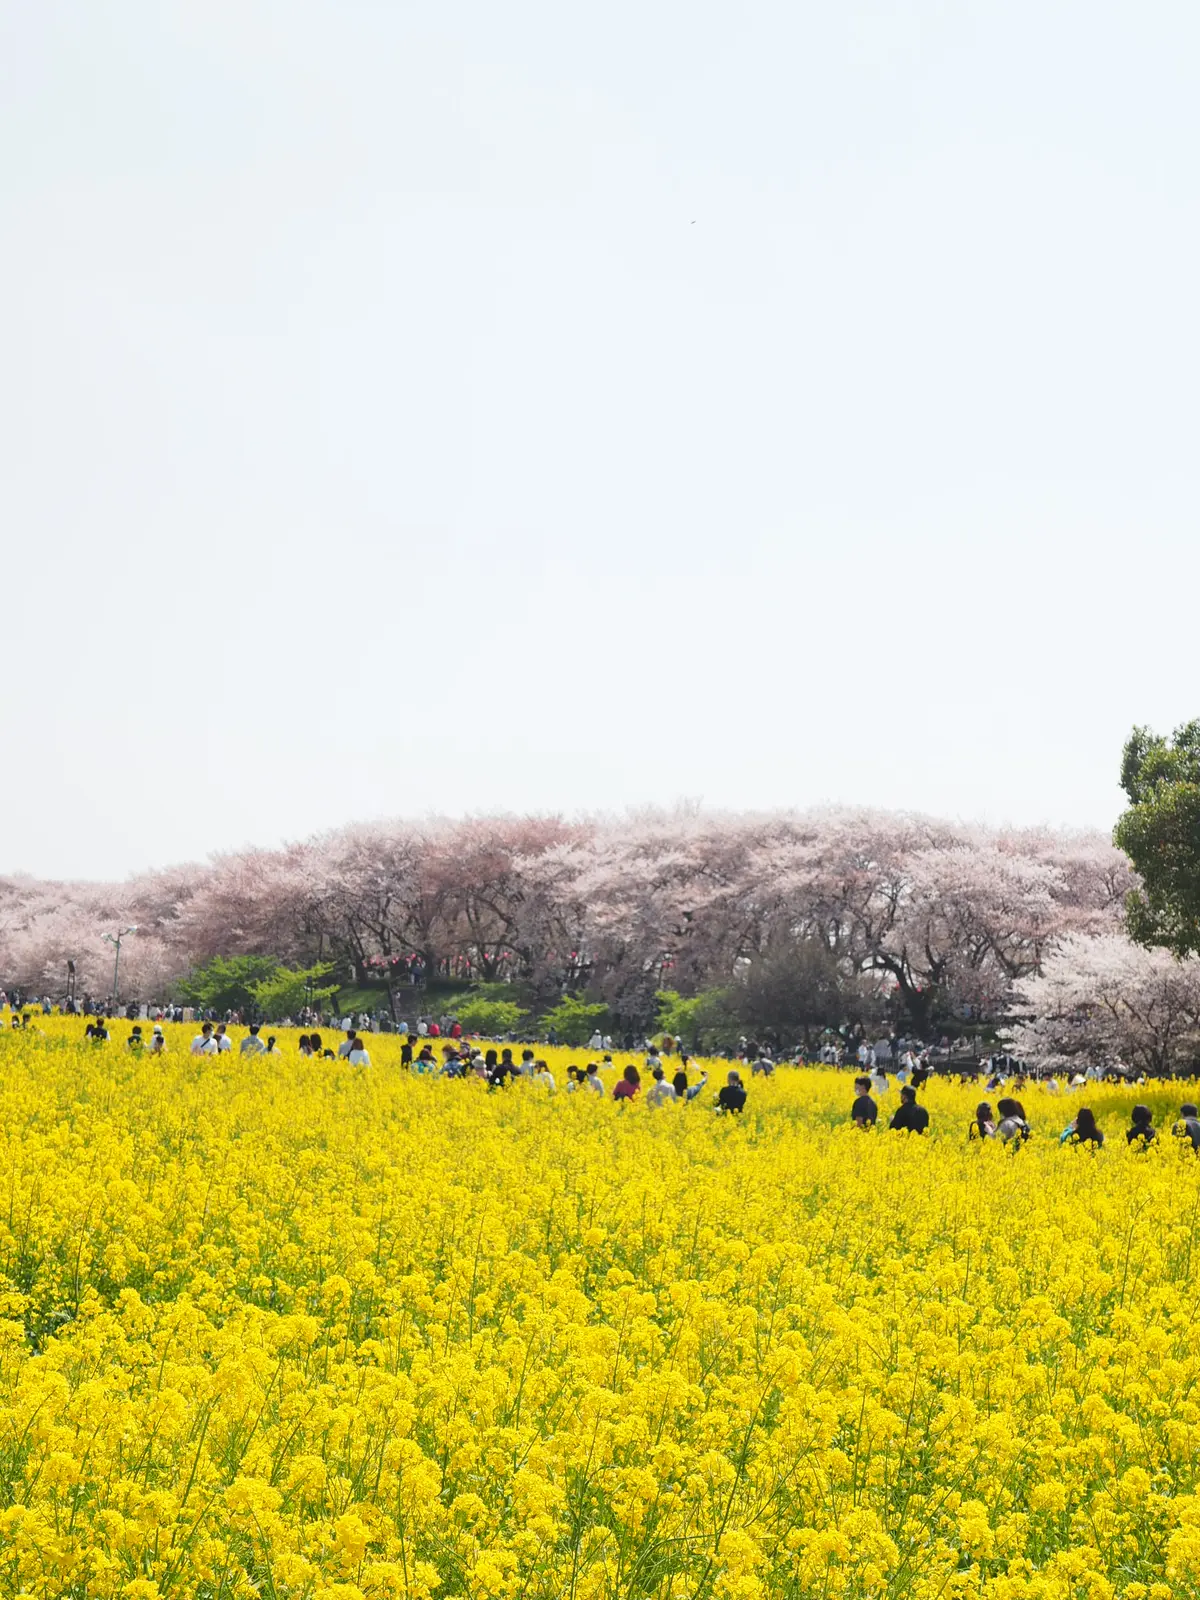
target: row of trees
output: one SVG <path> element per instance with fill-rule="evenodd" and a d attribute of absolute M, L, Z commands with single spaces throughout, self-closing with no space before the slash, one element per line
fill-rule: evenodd
<path fill-rule="evenodd" d="M 124 992 L 144 999 L 203 998 L 198 988 L 236 981 L 257 1006 L 275 1014 L 329 994 L 338 980 L 389 986 L 399 1010 L 411 1015 L 415 976 L 457 989 L 466 1018 L 541 1019 L 574 1036 L 601 1022 L 627 1032 L 658 1022 L 697 1041 L 724 1042 L 741 1028 L 797 1039 L 831 1023 L 895 1021 L 925 1036 L 965 1021 L 1010 1019 L 1022 1054 L 1069 1069 L 1087 1059 L 1116 1057 L 1156 1073 L 1196 1064 L 1200 1041 L 1200 721 L 1167 738 L 1136 728 L 1124 750 L 1121 778 L 1129 803 L 1112 844 L 1101 835 L 971 827 L 915 816 L 849 810 L 761 815 L 650 813 L 614 821 L 512 816 L 354 826 L 276 850 L 251 850 L 110 885 L 0 879 L 0 981 L 37 993 L 61 994 L 68 960 L 76 963 L 80 991 L 108 992 L 107 930 L 136 922 L 124 951 Z"/>
<path fill-rule="evenodd" d="M 263 956 L 297 971 L 329 961 L 345 983 L 388 982 L 402 995 L 413 971 L 457 985 L 515 983 L 527 1008 L 539 1016 L 568 994 L 605 1007 L 620 1032 L 653 1021 L 662 990 L 692 1001 L 720 992 L 727 1015 L 794 1033 L 819 1019 L 836 1024 L 889 1009 L 894 1018 L 926 1036 L 964 1017 L 1000 1017 L 1063 941 L 1119 937 L 1124 899 L 1135 883 L 1127 857 L 1101 835 L 967 826 L 916 816 L 859 811 L 741 815 L 681 811 L 638 815 L 620 821 L 501 817 L 359 825 L 274 850 L 249 850 L 115 884 L 59 884 L 16 878 L 0 880 L 0 979 L 33 992 L 62 993 L 67 959 L 77 962 L 79 988 L 105 995 L 111 984 L 104 930 L 136 922 L 122 955 L 122 992 L 145 999 L 165 997 L 195 968 L 219 956 Z"/>

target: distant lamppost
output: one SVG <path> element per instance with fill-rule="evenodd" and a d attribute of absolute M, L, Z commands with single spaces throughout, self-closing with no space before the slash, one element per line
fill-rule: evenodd
<path fill-rule="evenodd" d="M 112 1002 L 113 1012 L 116 1012 L 119 1001 L 119 965 L 121 945 L 123 938 L 137 931 L 137 926 L 133 925 L 122 930 L 115 935 L 107 933 L 103 935 L 104 940 L 114 945 L 115 950 L 114 963 L 113 997 Z"/>

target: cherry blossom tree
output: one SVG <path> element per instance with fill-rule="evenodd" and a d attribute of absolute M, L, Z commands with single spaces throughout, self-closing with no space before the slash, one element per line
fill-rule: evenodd
<path fill-rule="evenodd" d="M 1088 1063 L 1107 1066 L 1123 1063 L 1156 1075 L 1192 1069 L 1200 1059 L 1200 959 L 1178 959 L 1165 951 L 1141 948 L 1119 933 L 1097 935 L 1068 934 L 1047 957 L 1041 972 L 1021 982 L 1020 995 L 1031 1016 L 1012 1030 L 1016 1053 L 1040 1065 L 1071 1072 Z"/>
<path fill-rule="evenodd" d="M 913 815 L 854 810 L 736 814 L 684 809 L 568 822 L 556 817 L 486 817 L 358 824 L 272 850 L 250 849 L 112 884 L 45 884 L 29 878 L 0 879 L 0 981 L 45 984 L 88 944 L 91 929 L 119 920 L 138 924 L 148 983 L 219 955 L 262 954 L 296 965 L 331 958 L 357 981 L 406 973 L 413 966 L 464 982 L 514 979 L 541 1004 L 578 989 L 604 1000 L 628 1027 L 648 1021 L 662 987 L 687 995 L 749 979 L 756 964 L 794 945 L 820 943 L 845 978 L 888 989 L 919 1032 L 950 1016 L 1003 1014 L 1016 985 L 1041 971 L 1058 943 L 1073 935 L 1101 937 L 1119 933 L 1123 900 L 1133 880 L 1127 860 L 1102 836 L 976 827 Z"/>

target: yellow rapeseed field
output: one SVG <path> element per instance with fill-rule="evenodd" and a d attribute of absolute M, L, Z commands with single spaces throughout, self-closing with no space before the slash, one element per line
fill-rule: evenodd
<path fill-rule="evenodd" d="M 299 1057 L 289 1030 L 279 1058 L 189 1057 L 190 1028 L 168 1027 L 170 1053 L 158 1060 L 130 1056 L 121 1023 L 103 1048 L 81 1045 L 82 1023 L 54 1018 L 0 1046 L 0 1595 L 39 1597 L 521 1597 L 562 1600 L 908 1597 L 912 1600 L 1166 1600 L 1200 1595 L 1199 1403 L 1192 1390 L 1200 1365 L 1200 1163 L 1170 1140 L 1138 1153 L 1123 1140 L 1134 1091 L 1106 1090 L 1089 1099 L 1110 1139 L 1099 1153 L 1057 1145 L 1073 1104 L 1026 1092 L 1034 1140 L 1019 1151 L 964 1140 L 978 1091 L 935 1082 L 922 1096 L 934 1119 L 930 1139 L 847 1127 L 852 1075 L 792 1069 L 753 1083 L 743 1118 L 715 1116 L 711 1097 L 658 1109 L 563 1092 L 568 1050 L 548 1051 L 560 1090 L 415 1078 L 399 1071 L 397 1040 L 373 1038 L 371 1069 Z M 1161 1120 L 1179 1105 L 1175 1091 L 1148 1096 Z"/>

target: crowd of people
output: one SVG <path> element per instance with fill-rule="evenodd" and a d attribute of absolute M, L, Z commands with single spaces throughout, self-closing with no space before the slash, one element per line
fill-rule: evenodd
<path fill-rule="evenodd" d="M 1012 1095 L 999 1098 L 994 1109 L 990 1102 L 979 1102 L 967 1127 L 966 1137 L 969 1142 L 994 1140 L 1018 1148 L 1032 1137 L 1032 1129 L 1021 1101 Z M 924 1134 L 931 1125 L 928 1110 L 918 1103 L 914 1085 L 902 1086 L 899 1106 L 887 1124 L 891 1130 Z M 1106 1137 L 1090 1107 L 1081 1107 L 1058 1135 L 1058 1142 L 1102 1148 Z M 880 1109 L 872 1094 L 878 1090 L 876 1080 L 870 1075 L 862 1075 L 855 1079 L 856 1094 L 849 1117 L 856 1127 L 866 1130 L 876 1127 Z M 1132 1108 L 1125 1141 L 1145 1147 L 1159 1139 L 1150 1107 L 1140 1103 Z M 1194 1103 L 1184 1102 L 1171 1131 L 1176 1138 L 1187 1141 L 1194 1151 L 1200 1151 L 1200 1113 Z"/>
<path fill-rule="evenodd" d="M 588 1043 L 594 1059 L 566 1068 L 565 1092 L 608 1096 L 620 1103 L 642 1098 L 652 1107 L 694 1101 L 708 1088 L 709 1072 L 689 1070 L 692 1060 L 680 1041 L 667 1036 L 661 1044 L 644 1043 L 644 1062 L 617 1069 L 607 1038 L 597 1033 Z M 522 1079 L 553 1094 L 560 1088 L 546 1060 L 530 1046 L 488 1045 L 465 1039 L 453 1022 L 444 1034 L 437 1022 L 415 1026 L 403 1036 L 399 1063 L 404 1070 L 451 1079 L 478 1078 L 496 1091 Z M 856 1076 L 849 1120 L 862 1131 L 876 1129 L 880 1120 L 879 1100 L 890 1093 L 889 1066 L 899 1088 L 899 1103 L 886 1121 L 888 1130 L 923 1135 L 930 1130 L 930 1114 L 917 1095 L 934 1070 L 925 1051 L 912 1042 L 889 1040 L 871 1044 L 864 1041 L 851 1057 L 867 1068 Z M 1017 1062 L 1000 1055 L 991 1058 L 986 1087 L 1014 1090 L 978 1104 L 965 1132 L 968 1142 L 995 1141 L 1018 1149 L 1033 1133 L 1019 1094 L 1027 1079 Z M 712 1102 L 718 1112 L 740 1114 L 748 1103 L 744 1075 L 772 1077 L 778 1064 L 768 1048 L 744 1039 Z M 242 1056 L 281 1056 L 276 1036 L 253 1022 L 236 1046 L 226 1021 L 204 1020 L 188 1047 L 193 1056 L 213 1056 L 236 1051 Z M 365 1031 L 370 1019 L 345 1018 L 340 1022 L 343 1037 L 333 1049 L 316 1029 L 299 1036 L 300 1056 L 342 1060 L 357 1068 L 373 1065 Z M 1059 1142 L 1100 1148 L 1106 1139 L 1091 1108 L 1082 1105 L 1058 1135 Z M 160 1055 L 167 1049 L 162 1021 L 155 1021 L 146 1032 L 140 1023 L 133 1023 L 125 1045 L 130 1052 Z M 1149 1106 L 1134 1105 L 1125 1140 L 1147 1146 L 1159 1138 Z M 1170 1131 L 1200 1153 L 1200 1113 L 1194 1103 L 1185 1102 Z M 98 1046 L 112 1038 L 107 1019 L 102 1014 L 86 1023 L 84 1040 Z M 30 1012 L 12 1012 L 11 1027 L 29 1029 Z M 1079 1088 L 1104 1076 L 1098 1073 L 1067 1085 Z M 618 1072 L 611 1090 L 600 1074 Z M 833 1065 L 844 1066 L 848 1059 L 841 1051 Z M 1059 1087 L 1053 1078 L 1041 1086 L 1053 1091 Z"/>

